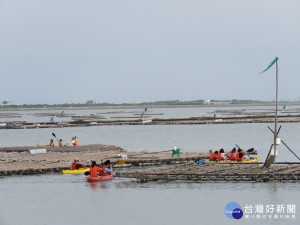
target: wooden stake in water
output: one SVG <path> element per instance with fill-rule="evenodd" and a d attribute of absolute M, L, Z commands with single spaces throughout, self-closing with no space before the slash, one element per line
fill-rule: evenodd
<path fill-rule="evenodd" d="M 275 130 L 274 135 L 274 169 L 275 171 L 276 159 L 276 149 L 277 131 L 278 133 L 277 128 L 277 119 L 278 103 L 278 60 L 276 60 L 276 102 L 275 119 L 275 127 L 274 132 Z"/>

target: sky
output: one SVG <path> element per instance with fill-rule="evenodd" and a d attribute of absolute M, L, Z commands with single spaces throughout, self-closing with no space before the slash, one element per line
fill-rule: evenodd
<path fill-rule="evenodd" d="M 300 58 L 300 31 L 299 27 L 300 15 L 300 0 L 294 0 L 183 0 L 54 0 L 0 0 L 0 101 L 8 100 L 16 104 L 42 104 L 83 103 L 90 100 L 113 103 L 158 101 L 162 100 L 233 99 L 275 100 L 275 67 L 259 75 L 275 57 L 279 57 L 279 100 L 298 100 L 300 95 L 299 85 L 300 81 L 300 70 L 298 62 Z"/>

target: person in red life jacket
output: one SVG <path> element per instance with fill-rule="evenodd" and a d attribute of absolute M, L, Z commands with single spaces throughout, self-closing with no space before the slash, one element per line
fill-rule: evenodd
<path fill-rule="evenodd" d="M 79 160 L 76 158 L 72 164 L 71 166 L 72 170 L 75 170 L 82 169 L 82 164 L 79 164 Z"/>
<path fill-rule="evenodd" d="M 108 166 L 107 167 L 104 163 L 102 167 L 104 170 L 104 174 L 107 175 L 112 175 L 112 171 L 113 173 L 112 169 L 112 165 L 111 164 L 109 169 Z"/>
<path fill-rule="evenodd" d="M 98 176 L 100 170 L 102 169 L 103 170 L 102 168 L 96 166 L 96 161 L 92 161 L 92 163 L 90 169 L 90 176 Z"/>
<path fill-rule="evenodd" d="M 209 158 L 210 161 L 216 161 L 218 156 L 218 153 L 220 152 L 216 151 L 214 153 L 213 152 Z"/>
<path fill-rule="evenodd" d="M 235 161 L 239 161 L 240 160 L 239 155 L 239 153 L 242 153 L 242 150 L 239 148 L 237 153 L 236 154 Z"/>
<path fill-rule="evenodd" d="M 236 156 L 236 148 L 234 147 L 231 152 L 230 155 L 229 159 L 232 161 L 234 161 Z"/>
<path fill-rule="evenodd" d="M 50 143 L 49 146 L 55 146 L 53 139 L 50 139 Z"/>
<path fill-rule="evenodd" d="M 244 161 L 244 153 L 240 152 L 241 153 L 237 153 L 239 154 L 237 162 L 241 162 Z"/>
<path fill-rule="evenodd" d="M 226 160 L 224 150 L 225 149 L 221 148 L 218 154 L 218 156 L 217 160 L 220 162 L 221 161 L 225 161 Z"/>

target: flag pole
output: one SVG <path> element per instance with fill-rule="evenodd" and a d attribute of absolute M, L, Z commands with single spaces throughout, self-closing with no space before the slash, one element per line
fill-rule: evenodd
<path fill-rule="evenodd" d="M 275 119 L 275 124 L 274 141 L 274 163 L 273 161 L 274 166 L 274 170 L 275 172 L 276 158 L 276 148 L 277 144 L 276 146 L 277 134 L 277 119 L 278 103 L 278 59 L 276 62 L 276 102 Z"/>

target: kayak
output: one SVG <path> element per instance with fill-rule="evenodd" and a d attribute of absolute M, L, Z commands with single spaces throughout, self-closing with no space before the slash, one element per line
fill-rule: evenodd
<path fill-rule="evenodd" d="M 209 165 L 220 164 L 226 165 L 233 164 L 233 165 L 236 164 L 248 164 L 255 163 L 259 162 L 260 158 L 261 157 L 258 157 L 245 161 L 240 162 L 234 161 L 227 162 L 229 161 L 221 162 L 215 162 L 211 161 L 210 160 Z"/>
<path fill-rule="evenodd" d="M 90 168 L 81 168 L 83 169 L 73 170 L 62 170 L 62 174 L 82 174 L 88 171 L 90 171 Z"/>
<path fill-rule="evenodd" d="M 247 161 L 238 162 L 234 161 L 230 161 L 218 162 L 206 160 L 200 160 L 196 163 L 199 164 L 207 164 L 211 165 L 220 164 L 224 165 L 235 164 L 243 164 L 256 163 L 260 161 L 260 157 L 256 157 L 256 158 L 251 159 Z"/>
<path fill-rule="evenodd" d="M 99 175 L 93 176 L 89 175 L 87 178 L 87 181 L 90 182 L 94 182 L 103 181 L 115 179 L 116 178 L 111 175 L 97 176 Z"/>

